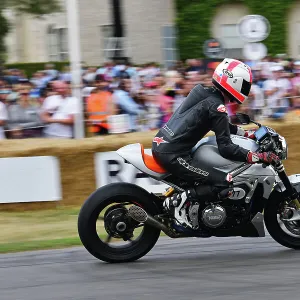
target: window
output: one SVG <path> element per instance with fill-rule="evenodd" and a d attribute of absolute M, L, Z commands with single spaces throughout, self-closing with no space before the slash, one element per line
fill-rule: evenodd
<path fill-rule="evenodd" d="M 61 28 L 57 29 L 52 26 L 49 26 L 48 29 L 47 33 L 48 41 L 48 53 L 49 61 L 67 61 L 68 59 L 68 40 L 67 29 L 65 28 Z"/>
<path fill-rule="evenodd" d="M 59 46 L 58 53 L 59 51 L 59 60 L 62 61 L 67 61 L 68 59 L 68 32 L 66 28 L 61 28 L 57 30 Z"/>
<path fill-rule="evenodd" d="M 48 41 L 48 53 L 49 61 L 57 61 L 57 52 L 58 54 L 57 47 L 58 49 L 57 37 L 55 31 L 52 26 L 49 26 L 48 29 L 47 33 Z"/>
<path fill-rule="evenodd" d="M 102 50 L 104 54 L 105 57 L 108 58 L 112 56 L 113 55 L 113 51 L 115 51 L 115 46 L 112 39 L 114 32 L 114 26 L 112 25 L 103 25 L 101 26 L 100 27 L 101 35 L 103 48 Z"/>
<path fill-rule="evenodd" d="M 177 60 L 176 38 L 176 31 L 174 26 L 172 25 L 162 26 L 163 51 L 164 55 L 165 66 L 168 67 L 172 66 Z"/>
<path fill-rule="evenodd" d="M 242 50 L 244 46 L 244 42 L 239 36 L 237 31 L 236 24 L 227 24 L 225 25 L 221 25 L 221 36 L 220 40 L 224 49 L 225 49 L 225 56 L 228 55 L 232 57 L 241 58 L 242 56 Z"/>

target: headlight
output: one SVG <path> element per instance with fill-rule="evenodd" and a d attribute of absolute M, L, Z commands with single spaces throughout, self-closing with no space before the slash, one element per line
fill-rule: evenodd
<path fill-rule="evenodd" d="M 279 139 L 281 143 L 282 149 L 282 158 L 280 159 L 284 160 L 287 159 L 288 155 L 288 148 L 285 138 L 281 136 L 279 136 Z"/>

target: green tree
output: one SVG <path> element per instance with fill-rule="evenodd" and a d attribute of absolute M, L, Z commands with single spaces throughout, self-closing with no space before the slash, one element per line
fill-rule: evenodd
<path fill-rule="evenodd" d="M 0 13 L 0 64 L 2 59 L 3 61 L 4 57 L 5 49 L 4 38 L 7 33 L 8 33 L 9 29 L 9 25 L 5 17 L 3 15 L 1 10 Z"/>
<path fill-rule="evenodd" d="M 9 31 L 10 25 L 4 16 L 3 10 L 7 8 L 11 8 L 22 15 L 24 13 L 32 15 L 36 17 L 41 17 L 48 14 L 61 11 L 60 0 L 0 0 L 0 59 L 4 57 L 5 50 L 5 46 L 4 39 Z"/>

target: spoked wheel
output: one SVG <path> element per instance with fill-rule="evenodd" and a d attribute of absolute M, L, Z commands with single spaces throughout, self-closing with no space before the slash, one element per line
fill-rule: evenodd
<path fill-rule="evenodd" d="M 157 208 L 153 201 L 153 196 L 144 190 L 134 185 L 125 183 L 120 183 L 116 184 L 111 184 L 101 188 L 91 195 L 84 204 L 80 212 L 78 220 L 78 230 L 80 238 L 84 246 L 92 255 L 101 260 L 108 262 L 125 262 L 137 260 L 149 252 L 155 244 L 160 234 L 160 230 L 137 222 L 128 216 L 128 210 L 130 206 L 135 205 L 141 206 L 149 215 L 154 215 L 159 213 Z"/>
<path fill-rule="evenodd" d="M 277 242 L 286 247 L 294 249 L 300 250 L 300 220 L 291 221 L 286 219 L 290 218 L 290 214 L 293 210 L 297 211 L 297 209 L 292 202 L 289 203 L 280 199 L 279 195 L 270 200 L 265 210 L 264 214 L 265 224 L 269 233 Z"/>

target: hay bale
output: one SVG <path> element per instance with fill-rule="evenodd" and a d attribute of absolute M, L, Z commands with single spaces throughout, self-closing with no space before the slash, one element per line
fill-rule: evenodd
<path fill-rule="evenodd" d="M 62 201 L 54 202 L 3 204 L 0 205 L 0 210 L 25 210 L 53 208 L 61 205 L 72 206 L 77 206 L 82 205 L 85 200 L 96 188 L 96 184 L 94 162 L 94 153 L 101 152 L 114 151 L 121 147 L 131 143 L 141 143 L 146 147 L 150 147 L 155 132 L 150 132 L 146 133 L 136 133 L 130 134 L 114 135 L 103 137 L 96 137 L 78 140 L 43 139 L 8 140 L 0 141 L 0 157 L 16 157 L 39 156 L 55 156 L 59 158 L 62 184 Z"/>
<path fill-rule="evenodd" d="M 86 198 L 95 190 L 96 186 L 94 162 L 94 153 L 101 152 L 114 151 L 125 145 L 137 142 L 143 144 L 146 148 L 150 148 L 153 137 L 157 131 L 126 134 L 113 135 L 102 137 L 95 137 L 78 140 L 44 139 L 6 140 L 0 142 L 0 157 L 51 156 L 59 157 L 61 170 L 62 190 L 63 200 L 58 202 L 25 203 L 13 204 L 0 204 L 0 210 L 13 210 L 38 209 L 51 208 L 62 205 L 73 206 L 77 206 L 82 205 Z M 289 159 L 284 163 L 288 174 L 293 174 L 299 172 L 298 166 L 300 162 L 300 142 L 298 142 L 300 129 L 300 118 L 295 114 L 289 114 L 289 122 L 279 122 L 273 121 L 266 124 L 274 128 L 280 134 L 286 138 L 289 148 Z M 253 125 L 249 125 L 245 128 L 253 128 Z"/>

